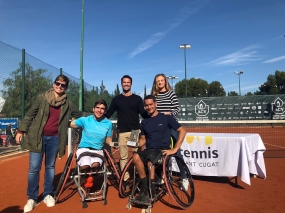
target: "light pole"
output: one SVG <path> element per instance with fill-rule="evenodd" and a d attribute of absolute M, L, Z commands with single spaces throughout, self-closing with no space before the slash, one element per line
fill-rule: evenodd
<path fill-rule="evenodd" d="M 172 87 L 173 90 L 173 79 L 178 79 L 178 76 L 165 76 L 169 79 L 171 79 Z"/>
<path fill-rule="evenodd" d="M 238 75 L 239 79 L 239 96 L 241 96 L 240 82 L 240 75 L 244 73 L 242 70 L 241 71 L 237 71 L 233 72 L 237 75 Z"/>
<path fill-rule="evenodd" d="M 79 98 L 79 110 L 82 111 L 83 109 L 83 57 L 84 41 L 84 0 L 82 0 L 82 9 L 81 30 L 81 38 L 80 55 L 80 81 Z"/>
<path fill-rule="evenodd" d="M 186 49 L 188 49 L 192 47 L 188 44 L 181 44 L 180 47 L 180 49 L 184 49 L 184 58 L 185 72 L 185 85 L 186 83 L 185 90 L 185 98 L 187 98 L 187 82 L 186 67 Z"/>

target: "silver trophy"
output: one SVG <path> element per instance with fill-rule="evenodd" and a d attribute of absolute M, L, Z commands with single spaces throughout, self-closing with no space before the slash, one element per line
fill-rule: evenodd
<path fill-rule="evenodd" d="M 136 147 L 138 146 L 139 134 L 140 133 L 139 130 L 132 130 L 131 133 L 130 140 L 127 142 L 127 146 Z"/>

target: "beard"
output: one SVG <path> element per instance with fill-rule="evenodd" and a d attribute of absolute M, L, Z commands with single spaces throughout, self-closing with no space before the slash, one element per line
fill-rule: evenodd
<path fill-rule="evenodd" d="M 131 89 L 126 90 L 124 89 L 123 88 L 123 93 L 127 93 L 131 91 Z"/>

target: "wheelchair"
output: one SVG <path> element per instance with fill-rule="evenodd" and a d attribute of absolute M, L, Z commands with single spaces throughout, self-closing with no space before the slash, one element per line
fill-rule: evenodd
<path fill-rule="evenodd" d="M 118 186 L 120 178 L 121 172 L 118 165 L 113 156 L 113 153 L 117 151 L 117 148 L 114 152 L 110 151 L 106 148 L 103 149 L 104 157 L 95 153 L 87 152 L 82 153 L 80 156 L 76 156 L 76 151 L 80 140 L 77 140 L 73 148 L 73 152 L 69 156 L 66 162 L 65 166 L 58 183 L 56 189 L 54 193 L 55 202 L 58 203 L 68 198 L 64 197 L 61 201 L 60 199 L 65 190 L 66 190 L 71 186 L 75 187 L 79 194 L 83 209 L 88 207 L 87 201 L 93 201 L 102 200 L 104 205 L 108 204 L 107 203 L 106 195 L 108 184 L 108 179 L 111 184 Z M 80 171 L 79 165 L 77 165 L 78 158 L 84 156 L 98 157 L 101 158 L 103 162 L 98 171 L 94 171 L 86 172 Z M 98 183 L 103 183 L 100 187 Z M 114 146 L 115 142 L 110 145 Z"/>
<path fill-rule="evenodd" d="M 189 208 L 192 204 L 194 200 L 195 192 L 194 187 L 194 183 L 190 172 L 186 164 L 182 159 L 175 155 L 171 155 L 167 156 L 159 155 L 154 162 L 149 165 L 149 167 L 145 166 L 148 178 L 149 196 L 149 202 L 143 203 L 135 199 L 140 190 L 140 179 L 136 170 L 133 162 L 133 158 L 130 158 L 122 172 L 120 181 L 119 186 L 119 193 L 122 198 L 129 197 L 128 202 L 126 209 L 130 210 L 132 207 L 132 205 L 142 207 L 142 212 L 149 213 L 151 212 L 151 209 L 157 200 L 162 200 L 164 195 L 170 196 L 176 208 L 185 209 Z M 150 172 L 153 166 L 155 166 L 156 188 L 156 194 L 152 196 L 151 189 L 151 185 Z M 182 190 L 182 180 L 180 176 L 180 172 L 179 167 L 185 169 L 186 177 L 189 183 L 189 187 L 186 191 Z M 181 166 L 177 166 L 178 163 Z"/>

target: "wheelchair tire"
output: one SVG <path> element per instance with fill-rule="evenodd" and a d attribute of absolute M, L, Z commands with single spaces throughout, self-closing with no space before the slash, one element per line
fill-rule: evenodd
<path fill-rule="evenodd" d="M 181 209 L 185 209 L 189 208 L 192 204 L 194 200 L 195 195 L 194 184 L 190 171 L 184 161 L 179 157 L 175 155 L 170 155 L 172 156 L 167 156 L 164 161 L 163 171 L 164 175 L 165 182 L 167 190 L 170 195 L 172 199 Z M 188 188 L 185 192 L 181 189 L 182 183 L 182 181 L 179 170 L 179 168 L 177 165 L 178 171 L 174 171 L 172 167 L 173 162 L 176 162 L 180 164 L 185 171 L 187 180 L 188 180 L 189 184 Z"/>
<path fill-rule="evenodd" d="M 121 174 L 119 185 L 119 193 L 120 197 L 124 198 L 130 195 L 131 195 L 133 187 L 134 171 L 134 169 L 133 158 L 130 158 L 124 168 Z M 128 177 L 127 180 L 124 180 L 124 178 L 127 174 Z"/>
<path fill-rule="evenodd" d="M 113 176 L 113 178 L 114 176 L 117 183 L 117 187 L 119 184 L 121 173 L 121 172 L 117 163 L 116 163 L 114 158 L 112 154 L 110 154 L 105 148 L 104 150 L 104 154 L 105 152 L 106 159 L 108 166 L 108 168 L 109 166 Z"/>
<path fill-rule="evenodd" d="M 62 192 L 72 170 L 73 173 L 74 171 L 72 169 L 72 163 L 75 158 L 75 153 L 70 153 L 70 154 L 66 162 L 64 169 L 62 173 L 59 181 L 57 185 L 57 187 L 54 193 L 54 197 L 56 203 L 57 202 Z"/>

